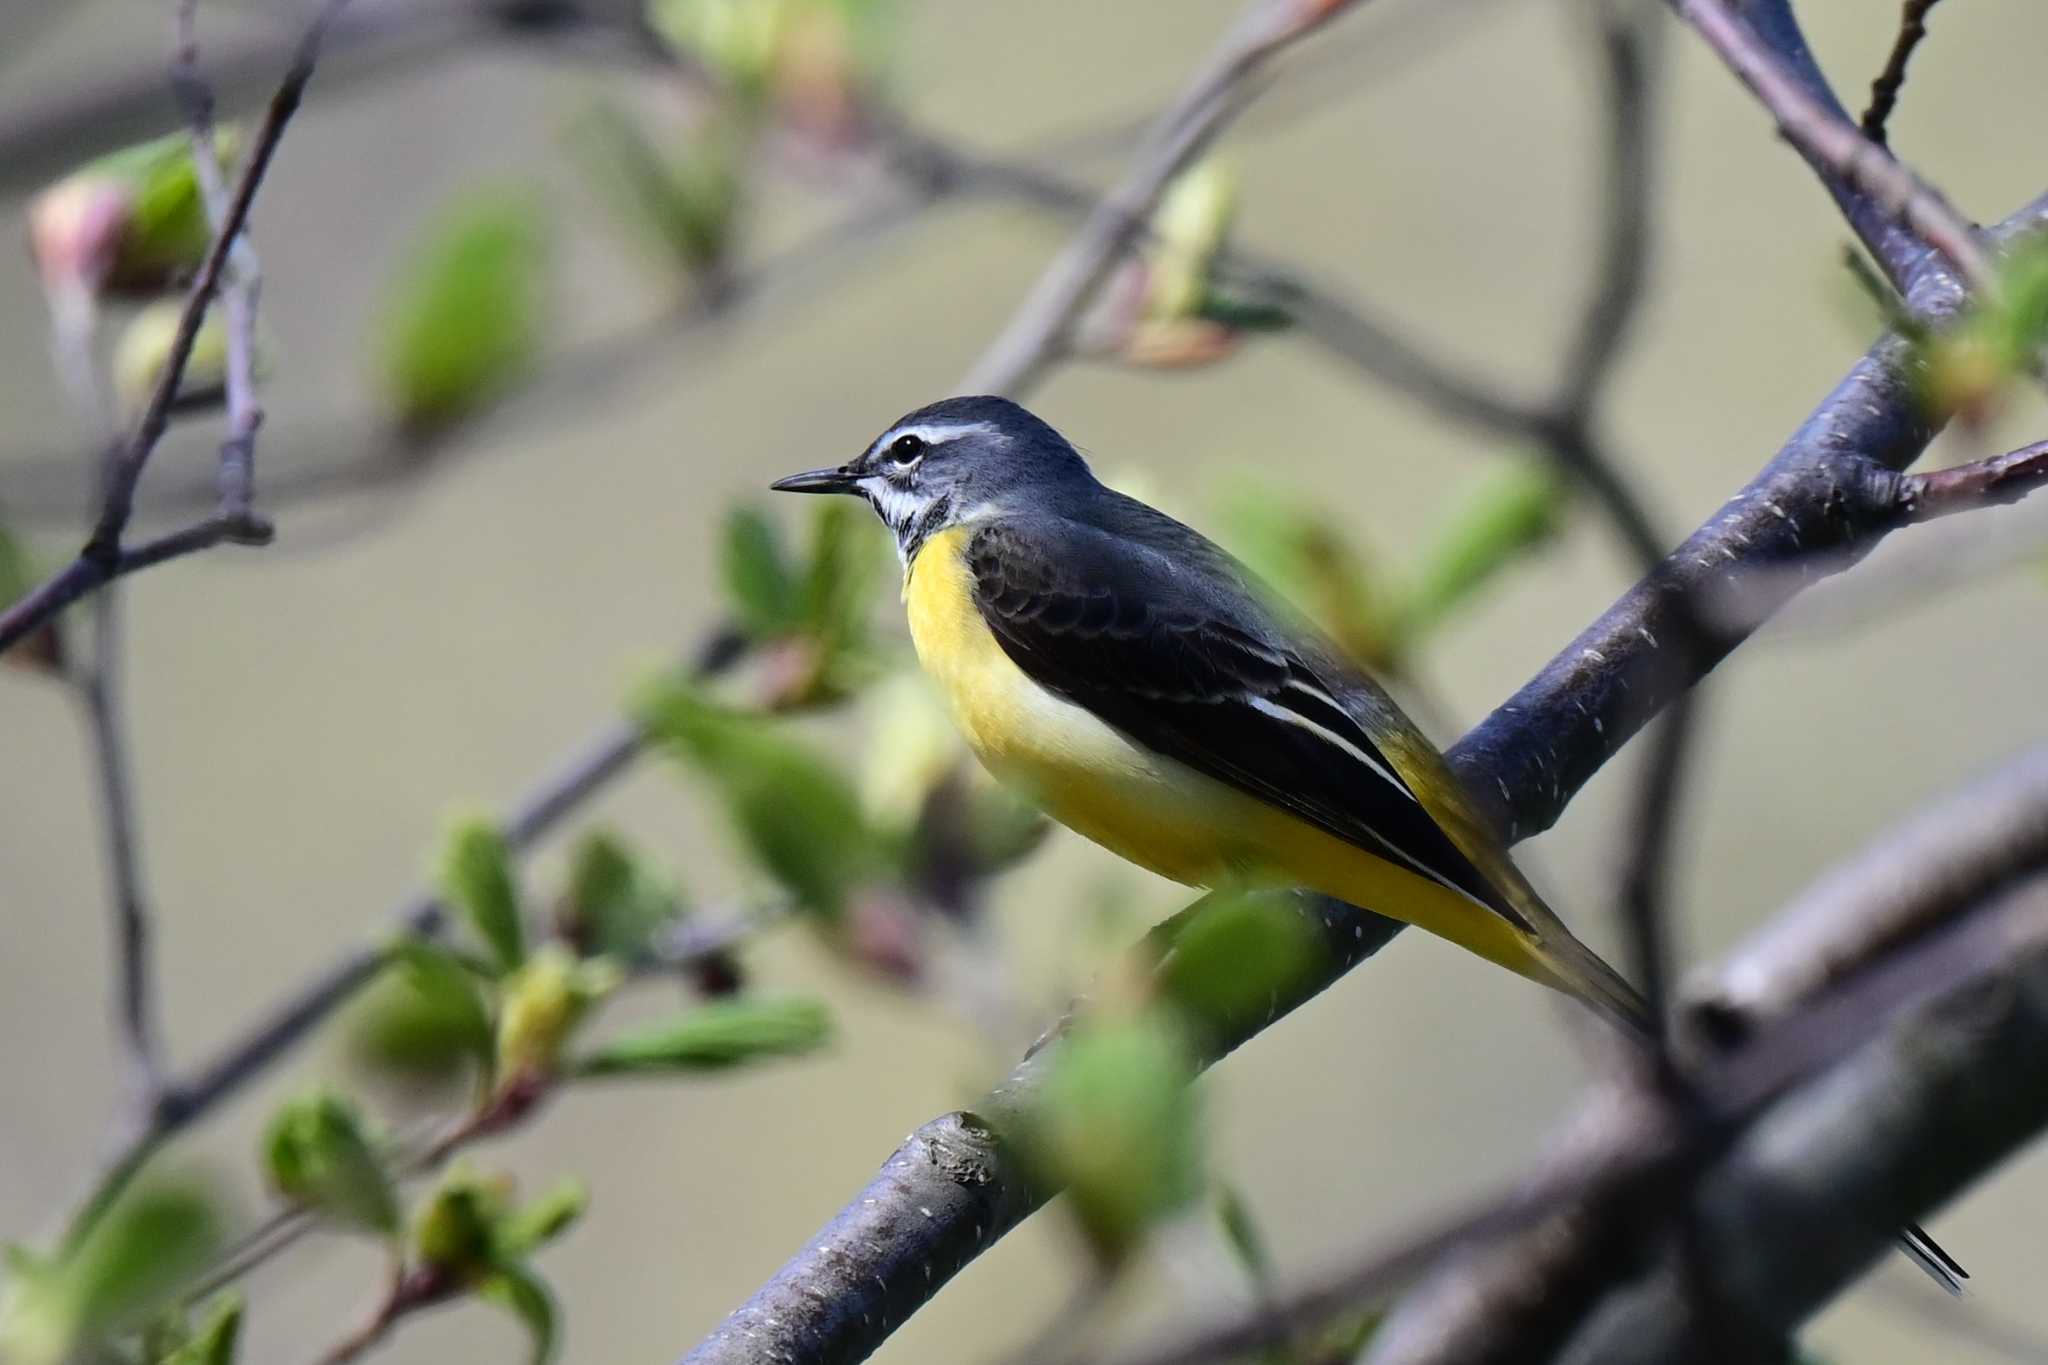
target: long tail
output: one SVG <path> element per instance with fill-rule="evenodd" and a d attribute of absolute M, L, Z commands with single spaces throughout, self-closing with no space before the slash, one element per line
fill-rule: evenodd
<path fill-rule="evenodd" d="M 1646 1002 L 1615 969 L 1575 938 L 1546 908 L 1543 913 L 1548 922 L 1535 956 L 1552 979 L 1548 983 L 1579 1000 L 1625 1030 L 1639 1036 L 1647 1033 L 1652 1019 Z M 1951 1295 L 1962 1296 L 1968 1271 L 1917 1224 L 1909 1224 L 1896 1233 L 1896 1246 L 1939 1286 Z"/>

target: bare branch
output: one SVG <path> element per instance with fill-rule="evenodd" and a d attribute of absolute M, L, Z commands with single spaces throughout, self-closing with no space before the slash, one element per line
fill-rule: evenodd
<path fill-rule="evenodd" d="M 1909 522 L 1920 522 L 1979 508 L 2014 503 L 2048 482 L 2048 442 L 2039 442 L 1995 457 L 1947 469 L 1906 476 L 1899 494 L 1904 519 Z"/>
<path fill-rule="evenodd" d="M 119 1022 L 131 1073 L 130 1084 L 139 1106 L 146 1111 L 156 1103 L 162 1088 L 165 1062 L 152 964 L 150 922 L 142 870 L 134 792 L 121 709 L 121 616 L 118 599 L 108 595 L 96 617 L 92 659 L 75 677 L 95 752 L 110 880 L 113 884 Z"/>
<path fill-rule="evenodd" d="M 1725 1049 L 1884 956 L 1940 927 L 1956 908 L 1984 900 L 2002 886 L 2048 869 L 2048 754 L 2037 753 L 1968 786 L 1868 843 L 1861 854 L 1830 872 L 1734 953 L 1722 968 L 1689 986 L 1682 1009 L 1694 1044 Z"/>
<path fill-rule="evenodd" d="M 1674 9 L 1699 33 L 1769 111 L 1786 139 L 1826 175 L 1869 197 L 1888 218 L 1902 223 L 1946 260 L 1955 273 L 1972 291 L 1988 298 L 1998 293 L 1997 279 L 1975 228 L 1958 214 L 1937 190 L 1870 140 L 1832 102 L 1811 91 L 1790 66 L 1726 0 L 1671 0 Z M 1864 223 L 1852 221 L 1868 247 L 1903 293 L 1914 284 L 1915 264 L 1900 260 L 1895 244 L 1874 237 Z"/>
<path fill-rule="evenodd" d="M 1908 63 L 1917 46 L 1927 36 L 1926 19 L 1939 0 L 1903 0 L 1899 29 L 1885 66 L 1872 85 L 1870 102 L 1860 121 L 1861 129 L 1872 142 L 1881 147 L 1887 147 L 1887 123 L 1905 83 Z"/>
<path fill-rule="evenodd" d="M 1004 392 L 1027 386 L 1066 342 L 1068 332 L 1104 277 L 1132 246 L 1171 179 L 1193 161 L 1249 99 L 1249 86 L 1277 54 L 1355 2 L 1351 0 L 1253 0 L 1197 76 L 1147 133 L 1124 180 L 1099 202 L 1075 236 L 1048 267 L 1002 333 L 968 372 L 960 387 L 963 393 Z"/>
<path fill-rule="evenodd" d="M 231 245 L 221 299 L 226 335 L 225 400 L 229 430 L 221 446 L 217 480 L 217 518 L 225 524 L 253 524 L 254 440 L 264 414 L 256 396 L 256 324 L 261 284 L 260 264 L 245 227 Z M 215 140 L 215 95 L 200 73 L 196 18 L 197 0 L 176 0 L 172 85 L 186 106 L 195 172 L 213 232 L 226 232 L 229 198 Z"/>
<path fill-rule="evenodd" d="M 323 36 L 348 0 L 327 0 L 300 40 L 292 64 L 272 97 L 238 182 L 188 293 L 163 370 L 132 436 L 111 457 L 99 514 L 91 536 L 74 561 L 0 614 L 0 653 L 39 627 L 63 607 L 124 574 L 227 541 L 254 545 L 268 542 L 271 528 L 252 516 L 215 519 L 131 552 L 121 545 L 142 471 L 161 439 L 199 331 L 277 147 L 312 77 Z"/>
<path fill-rule="evenodd" d="M 1573 1365 L 1646 1360 L 1687 1360 L 1710 1312 L 1717 1336 L 1750 1341 L 1779 1340 L 1871 1264 L 1898 1223 L 1944 1201 L 2048 1124 L 2048 1087 L 2037 1061 L 2048 1041 L 2048 883 L 2038 878 L 2010 891 L 1932 947 L 1905 955 L 1913 969 L 1953 980 L 1942 956 L 1984 968 L 1973 983 L 1891 1022 L 1873 1044 L 1765 1116 L 1706 1181 L 1697 1198 L 1700 1240 L 1715 1272 L 1712 1304 L 1698 1303 L 1677 1284 L 1667 1261 L 1609 1299 L 1562 1358 Z"/>
<path fill-rule="evenodd" d="M 1741 1047 L 1777 1059 L 1818 1039 L 1837 1054 L 1918 992 L 1929 992 L 1932 963 L 1958 963 L 1956 981 L 2003 965 L 2003 951 L 1981 938 L 1927 948 L 1938 932 L 1997 898 L 2014 881 L 2048 868 L 2048 749 L 2038 749 L 1869 841 L 1861 853 L 1825 876 L 1720 966 L 1701 975 L 1689 988 L 1681 1046 L 1705 1071 Z M 1617 1217 L 1582 1206 L 1559 1214 L 1540 1227 L 1471 1247 L 1438 1267 L 1389 1319 L 1370 1359 L 1372 1365 L 1500 1365 L 1550 1355 L 1579 1324 L 1594 1298 L 1613 1289 L 1615 1268 L 1637 1260 L 1655 1222 L 1643 1216 Z M 1917 1207 L 1870 1225 L 1867 1249 L 1874 1256 Z M 1816 1003 L 1855 997 L 1861 987 L 1861 1012 L 1814 1010 Z M 1813 1011 L 1802 1027 L 1781 1031 L 1767 1048 L 1757 1041 L 1804 1010 Z M 1569 1136 L 1558 1148 L 1566 1156 L 1577 1149 Z M 1700 1250 L 1712 1261 L 1712 1236 Z"/>

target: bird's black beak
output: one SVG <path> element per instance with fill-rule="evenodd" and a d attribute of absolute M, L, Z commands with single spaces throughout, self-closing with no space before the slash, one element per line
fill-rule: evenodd
<path fill-rule="evenodd" d="M 814 470 L 795 474 L 777 480 L 770 485 L 771 490 L 779 491 L 826 494 L 849 493 L 854 491 L 859 475 L 847 467 Z"/>

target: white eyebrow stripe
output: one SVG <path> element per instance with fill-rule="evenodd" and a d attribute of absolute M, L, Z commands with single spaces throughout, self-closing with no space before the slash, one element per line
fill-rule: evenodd
<path fill-rule="evenodd" d="M 875 449 L 885 449 L 896 440 L 906 435 L 915 436 L 928 444 L 935 445 L 970 434 L 1001 436 L 1005 434 L 996 424 L 982 421 L 963 422 L 932 422 L 908 423 L 891 429 L 875 442 Z"/>

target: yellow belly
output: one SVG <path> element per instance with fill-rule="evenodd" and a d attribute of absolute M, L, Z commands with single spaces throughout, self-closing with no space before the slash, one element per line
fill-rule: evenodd
<path fill-rule="evenodd" d="M 1044 690 L 1013 663 L 989 630 L 972 599 L 972 581 L 961 553 L 969 530 L 957 527 L 928 539 L 906 577 L 904 594 L 913 641 L 923 667 L 934 678 L 967 742 L 994 777 L 1035 800 L 1055 820 L 1134 863 L 1190 887 L 1300 885 L 1416 924 L 1520 973 L 1547 979 L 1525 945 L 1501 919 L 1431 880 L 1362 851 L 1281 809 L 1134 743 L 1084 709 Z"/>

